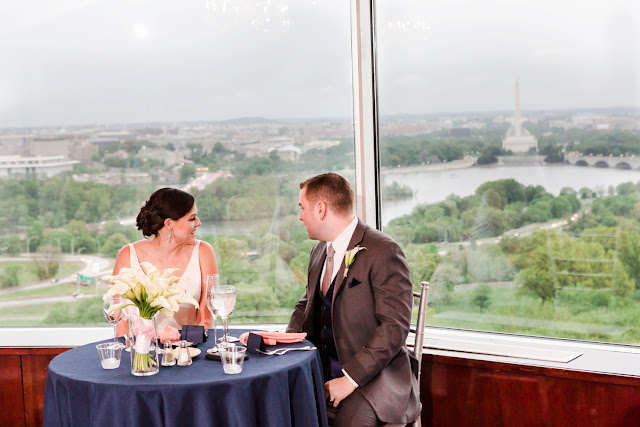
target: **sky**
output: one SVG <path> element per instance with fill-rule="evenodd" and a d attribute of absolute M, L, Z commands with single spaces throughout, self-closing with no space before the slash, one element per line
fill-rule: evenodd
<path fill-rule="evenodd" d="M 238 117 L 295 118 L 352 118 L 350 5 L 348 0 L 36 0 L 24 2 L 0 0 L 0 127 L 53 126 L 96 124 L 225 120 Z M 513 109 L 515 79 L 520 81 L 522 111 L 579 108 L 640 107 L 640 2 L 633 0 L 540 0 L 536 2 L 498 0 L 377 0 L 377 23 L 380 108 L 381 114 L 424 114 Z"/>

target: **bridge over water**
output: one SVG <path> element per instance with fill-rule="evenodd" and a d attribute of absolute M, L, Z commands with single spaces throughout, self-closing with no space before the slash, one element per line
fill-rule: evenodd
<path fill-rule="evenodd" d="M 631 169 L 640 169 L 640 157 L 629 157 L 621 156 L 617 157 L 613 156 L 585 156 L 574 154 L 565 155 L 565 163 L 573 165 L 587 167 L 587 166 L 603 168 L 613 168 L 630 170 Z"/>

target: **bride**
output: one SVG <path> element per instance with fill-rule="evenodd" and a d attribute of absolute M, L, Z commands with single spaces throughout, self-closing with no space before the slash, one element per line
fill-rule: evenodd
<path fill-rule="evenodd" d="M 125 245 L 119 252 L 113 270 L 114 275 L 118 274 L 122 268 L 135 266 L 143 262 L 150 262 L 161 272 L 168 268 L 179 268 L 172 274 L 181 278 L 188 294 L 200 303 L 197 309 L 191 304 L 181 304 L 179 310 L 172 316 L 167 316 L 159 312 L 156 316 L 158 330 L 163 331 L 168 325 L 180 330 L 183 325 L 202 325 L 208 330 L 211 326 L 212 317 L 206 305 L 206 275 L 217 274 L 218 270 L 215 252 L 210 244 L 196 239 L 196 230 L 202 224 L 197 216 L 197 207 L 194 196 L 181 190 L 172 188 L 162 188 L 153 193 L 141 209 L 136 220 L 137 227 L 146 239 Z M 127 322 L 120 322 L 117 329 L 120 336 L 128 331 Z"/>

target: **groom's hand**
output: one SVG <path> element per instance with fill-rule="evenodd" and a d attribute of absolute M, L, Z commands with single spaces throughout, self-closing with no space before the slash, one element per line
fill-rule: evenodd
<path fill-rule="evenodd" d="M 332 403 L 333 407 L 338 407 L 339 403 L 347 397 L 354 391 L 356 387 L 345 377 L 341 377 L 329 381 L 325 383 L 325 395 L 328 400 Z"/>

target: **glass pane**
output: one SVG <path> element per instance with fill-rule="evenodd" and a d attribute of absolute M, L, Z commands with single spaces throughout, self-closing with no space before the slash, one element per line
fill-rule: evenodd
<path fill-rule="evenodd" d="M 340 0 L 282 2 L 260 1 L 126 1 L 92 2 L 67 0 L 17 2 L 1 1 L 0 28 L 0 154 L 0 302 L 4 307 L 0 316 L 0 326 L 73 325 L 105 324 L 100 297 L 106 290 L 96 279 L 109 272 L 121 246 L 144 238 L 133 224 L 141 205 L 155 189 L 168 186 L 183 188 L 195 195 L 202 225 L 197 237 L 211 243 L 216 251 L 222 283 L 237 286 L 238 303 L 230 322 L 286 322 L 306 283 L 306 266 L 312 244 L 298 218 L 298 184 L 312 175 L 333 169 L 353 180 L 353 145 L 349 3 Z"/>
<path fill-rule="evenodd" d="M 640 34 L 640 3 L 633 1 L 560 2 L 446 1 L 381 1 L 377 2 L 379 93 L 384 230 L 403 245 L 411 268 L 415 289 L 423 279 L 431 282 L 428 324 L 448 327 L 632 344 L 640 344 L 640 325 L 635 314 L 640 310 Z"/>

